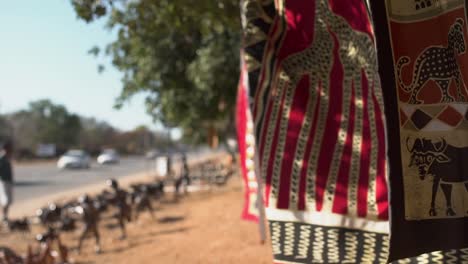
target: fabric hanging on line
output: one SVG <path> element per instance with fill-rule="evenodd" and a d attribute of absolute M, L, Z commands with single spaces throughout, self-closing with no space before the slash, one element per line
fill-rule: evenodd
<path fill-rule="evenodd" d="M 370 9 L 365 0 L 270 1 L 266 0 L 243 0 L 242 5 L 244 59 L 248 74 L 245 80 L 254 127 L 258 176 L 266 185 L 263 193 L 275 263 L 386 263 L 388 252 L 388 217 L 386 145 L 384 118 L 384 106 L 377 65 L 373 24 L 376 28 L 380 75 L 383 81 L 391 179 L 392 217 L 391 259 L 398 263 L 459 263 L 467 260 L 464 236 L 464 173 L 449 173 L 453 170 L 466 171 L 463 162 L 464 122 L 468 119 L 463 101 L 466 97 L 464 68 L 466 25 L 463 1 L 373 1 Z M 428 79 L 418 87 L 414 76 L 424 76 Z M 445 77 L 441 77 L 444 65 L 450 68 Z M 434 56 L 447 63 L 426 59 Z M 417 68 L 424 64 L 429 68 Z"/>
<path fill-rule="evenodd" d="M 451 255 L 453 263 L 460 263 L 468 261 L 468 240 L 466 233 L 468 226 L 468 111 L 468 95 L 467 91 L 468 75 L 468 54 L 466 50 L 467 29 L 466 0 L 388 0 L 371 2 L 374 20 L 379 58 L 379 64 L 385 102 L 388 132 L 392 223 L 390 246 L 390 259 L 395 260 L 437 250 L 444 250 Z"/>
<path fill-rule="evenodd" d="M 253 124 L 248 95 L 248 79 L 246 66 L 241 51 L 241 65 L 236 106 L 236 122 L 238 141 L 239 157 L 239 161 L 243 184 L 244 184 L 244 204 L 242 214 L 242 219 L 250 221 L 258 222 L 260 214 L 258 204 L 258 194 L 259 188 L 255 170 L 255 140 L 253 130 Z"/>
<path fill-rule="evenodd" d="M 263 193 L 273 249 L 274 259 L 276 263 L 384 263 L 387 258 L 388 211 L 386 169 L 385 157 L 386 153 L 382 95 L 378 73 L 373 31 L 366 3 L 362 0 L 278 1 L 267 1 L 243 0 L 242 5 L 244 57 L 248 73 L 248 82 L 258 161 L 256 165 L 262 182 L 266 185 Z"/>

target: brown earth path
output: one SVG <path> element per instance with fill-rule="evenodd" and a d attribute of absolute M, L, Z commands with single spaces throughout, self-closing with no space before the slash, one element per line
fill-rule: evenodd
<path fill-rule="evenodd" d="M 117 264 L 140 263 L 182 263 L 186 264 L 197 263 L 250 263 L 255 264 L 272 263 L 270 244 L 260 245 L 258 231 L 256 223 L 241 221 L 240 216 L 242 205 L 242 190 L 240 178 L 234 176 L 225 187 L 189 194 L 176 203 L 172 202 L 172 194 L 169 193 L 165 200 L 157 205 L 156 220 L 152 220 L 148 214 L 142 214 L 139 220 L 128 225 L 128 240 L 118 240 L 119 233 L 118 229 L 109 229 L 105 227 L 115 222 L 111 219 L 106 219 L 100 222 L 103 254 L 97 255 L 93 252 L 94 242 L 91 238 L 86 241 L 82 253 L 78 255 L 72 251 L 71 256 L 76 263 L 113 263 Z M 32 241 L 33 234 L 8 234 L 0 231 L 0 246 L 9 246 L 20 252 L 25 252 L 28 242 Z M 61 236 L 67 246 L 73 247 L 77 244 L 78 230 L 72 233 Z M 34 231 L 41 231 L 35 226 Z"/>

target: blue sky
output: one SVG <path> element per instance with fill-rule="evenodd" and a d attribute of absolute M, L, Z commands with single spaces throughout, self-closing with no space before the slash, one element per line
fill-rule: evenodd
<path fill-rule="evenodd" d="M 44 1 L 30 0 L 28 1 L 2 1 L 2 7 L 0 11 L 0 113 L 6 113 L 26 108 L 30 101 L 46 98 L 50 99 L 54 102 L 65 105 L 70 112 L 107 121 L 111 124 L 121 129 L 127 130 L 142 124 L 155 128 L 150 118 L 145 112 L 143 95 L 136 96 L 120 110 L 113 110 L 114 99 L 119 95 L 121 87 L 120 79 L 122 75 L 107 64 L 106 71 L 100 74 L 96 71 L 98 63 L 108 62 L 109 58 L 102 57 L 96 58 L 87 53 L 92 46 L 97 45 L 101 47 L 113 40 L 113 34 L 104 28 L 104 20 L 97 23 L 89 24 L 77 19 L 69 0 L 48 0 Z"/>

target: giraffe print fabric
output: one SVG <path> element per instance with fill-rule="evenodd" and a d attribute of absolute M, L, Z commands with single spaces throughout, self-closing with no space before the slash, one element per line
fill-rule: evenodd
<path fill-rule="evenodd" d="M 241 5 L 243 10 L 242 20 L 244 31 L 244 60 L 247 65 L 249 91 L 255 137 L 257 161 L 256 170 L 264 188 L 263 195 L 267 218 L 275 227 L 284 222 L 286 227 L 271 237 L 277 263 L 286 260 L 290 263 L 328 263 L 342 259 L 380 264 L 386 257 L 386 248 L 360 251 L 358 255 L 342 255 L 339 249 L 343 238 L 337 230 L 344 228 L 378 237 L 384 236 L 388 232 L 387 167 L 385 156 L 386 151 L 382 92 L 378 70 L 374 36 L 367 2 L 363 0 L 272 1 L 264 0 L 244 0 Z M 327 247 L 318 252 L 320 241 L 304 232 L 295 232 L 296 223 L 332 231 L 326 232 L 326 241 L 334 246 L 329 259 L 320 255 L 327 253 Z M 372 243 L 372 239 L 357 241 L 357 246 Z M 299 244 L 282 242 L 295 241 L 300 237 L 305 240 Z"/>
<path fill-rule="evenodd" d="M 271 20 L 272 26 L 264 46 L 260 78 L 250 90 L 254 90 L 252 107 L 259 157 L 259 170 L 265 184 L 265 202 L 268 208 L 327 213 L 383 221 L 388 220 L 387 200 L 383 104 L 372 31 L 365 1 L 351 1 L 355 7 L 351 13 L 338 1 L 320 0 L 313 4 L 284 1 L 277 3 L 277 15 Z M 360 12 L 360 21 L 353 23 L 354 12 Z"/>
<path fill-rule="evenodd" d="M 254 144 L 255 176 L 262 188 L 257 189 L 268 220 L 275 263 L 413 263 L 462 263 L 467 260 L 468 241 L 459 235 L 465 230 L 468 213 L 468 183 L 458 182 L 464 175 L 444 175 L 444 168 L 464 168 L 465 148 L 468 152 L 468 88 L 467 20 L 464 0 L 320 0 L 304 1 L 282 0 L 242 0 L 242 9 L 244 80 Z"/>

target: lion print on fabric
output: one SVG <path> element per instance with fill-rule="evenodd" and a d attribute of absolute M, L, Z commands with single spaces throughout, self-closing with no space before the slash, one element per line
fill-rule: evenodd
<path fill-rule="evenodd" d="M 456 10 L 446 14 L 443 23 L 430 19 L 430 12 L 424 22 L 418 22 L 406 27 L 404 33 L 409 44 L 405 47 L 394 42 L 395 74 L 399 98 L 401 138 L 402 169 L 405 201 L 405 219 L 412 220 L 459 218 L 468 216 L 468 181 L 468 162 L 464 162 L 468 156 L 468 142 L 466 135 L 468 128 L 468 110 L 466 81 L 464 77 L 466 66 L 466 22 L 463 16 L 465 10 Z M 421 36 L 412 38 L 414 31 L 440 24 L 440 28 L 433 38 Z M 402 34 L 401 27 L 395 33 Z M 412 70 L 407 69 L 406 65 L 411 65 Z M 422 39 L 419 43 L 415 39 Z"/>
<path fill-rule="evenodd" d="M 464 21 L 459 17 L 451 27 L 448 34 L 448 43 L 447 47 L 439 46 L 430 46 L 421 53 L 416 60 L 413 71 L 413 77 L 411 83 L 408 85 L 405 84 L 402 77 L 402 68 L 406 65 L 410 63 L 410 58 L 406 56 L 400 57 L 397 63 L 397 69 L 400 87 L 405 91 L 412 94 L 408 102 L 409 104 L 420 104 L 424 102 L 417 99 L 419 92 L 429 80 L 435 81 L 441 90 L 442 94 L 441 102 L 452 102 L 456 100 L 449 94 L 449 87 L 452 80 L 455 81 L 457 89 L 457 101 L 466 101 L 462 93 L 462 89 L 466 89 L 465 85 L 462 79 L 459 66 L 456 57 L 466 52 L 466 46 L 463 31 Z"/>

